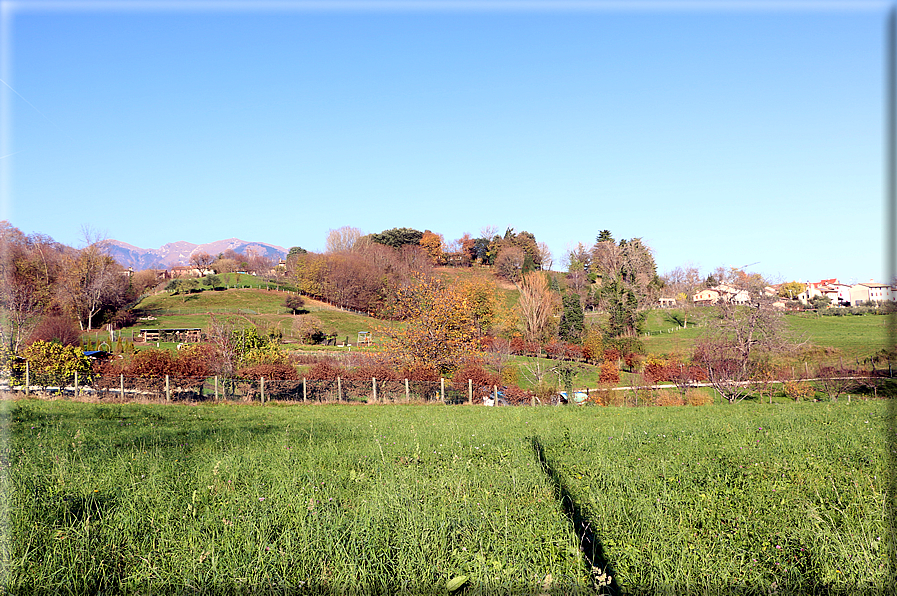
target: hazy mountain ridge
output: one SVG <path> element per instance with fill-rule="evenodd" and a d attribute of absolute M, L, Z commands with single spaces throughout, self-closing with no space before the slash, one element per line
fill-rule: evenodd
<path fill-rule="evenodd" d="M 155 268 L 164 269 L 180 265 L 189 265 L 191 255 L 198 252 L 205 252 L 215 257 L 229 249 L 244 255 L 248 249 L 254 250 L 275 261 L 286 256 L 287 248 L 260 242 L 251 242 L 233 238 L 208 243 L 198 244 L 182 241 L 167 243 L 156 249 L 147 249 L 134 246 L 118 240 L 107 240 L 106 245 L 106 252 L 124 267 L 131 267 L 135 270 Z"/>

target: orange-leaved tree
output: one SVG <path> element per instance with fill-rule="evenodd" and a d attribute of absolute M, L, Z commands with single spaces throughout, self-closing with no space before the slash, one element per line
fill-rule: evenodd
<path fill-rule="evenodd" d="M 474 303 L 460 291 L 432 277 L 423 277 L 415 279 L 399 288 L 391 300 L 390 313 L 400 324 L 380 332 L 387 337 L 383 347 L 385 354 L 400 368 L 406 371 L 427 370 L 449 376 L 469 357 L 479 352 L 478 332 L 474 311 Z"/>

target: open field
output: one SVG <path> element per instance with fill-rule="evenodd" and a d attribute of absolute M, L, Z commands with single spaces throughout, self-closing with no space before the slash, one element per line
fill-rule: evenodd
<path fill-rule="evenodd" d="M 5 588 L 11 592 L 139 593 L 307 592 L 446 593 L 446 581 L 466 575 L 462 593 L 592 594 L 592 566 L 600 567 L 617 593 L 858 593 L 887 587 L 886 555 L 890 540 L 885 527 L 886 450 L 887 402 L 722 406 L 695 408 L 474 408 L 463 406 L 154 406 L 22 400 L 4 402 L 4 477 L 10 544 Z M 569 516 L 592 530 L 577 536 Z"/>

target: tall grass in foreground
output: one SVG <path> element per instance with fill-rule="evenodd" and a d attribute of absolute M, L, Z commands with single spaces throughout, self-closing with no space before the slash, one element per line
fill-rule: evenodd
<path fill-rule="evenodd" d="M 629 594 L 658 591 L 727 594 L 751 587 L 784 593 L 883 593 L 893 585 L 887 563 L 888 531 L 886 524 L 887 471 L 885 427 L 894 423 L 886 419 L 886 408 L 880 403 L 854 403 L 705 408 L 699 413 L 682 409 L 657 408 L 641 410 L 636 416 L 610 408 L 590 424 L 567 424 L 545 449 L 559 473 L 566 478 L 573 497 L 593 515 L 594 533 L 602 540 L 617 579 Z"/>
<path fill-rule="evenodd" d="M 500 408 L 428 406 L 240 406 L 102 405 L 55 401 L 3 402 L 8 443 L 1 457 L 8 521 L 3 584 L 9 592 L 97 593 L 250 592 L 446 593 L 446 580 L 467 575 L 462 593 L 580 594 L 593 590 L 571 527 L 533 451 L 533 438 L 585 513 L 623 593 L 781 593 L 884 591 L 887 587 L 885 512 L 885 404 L 881 402 L 664 408 Z"/>
<path fill-rule="evenodd" d="M 220 592 L 242 587 L 253 592 L 444 592 L 446 581 L 461 574 L 470 577 L 469 592 L 529 592 L 547 582 L 568 593 L 588 586 L 571 532 L 531 456 L 497 418 L 477 416 L 482 410 L 437 408 L 101 406 L 75 403 L 30 401 L 11 404 L 7 474 L 12 489 L 6 586 L 12 591 L 43 590 L 60 593 L 135 592 Z"/>

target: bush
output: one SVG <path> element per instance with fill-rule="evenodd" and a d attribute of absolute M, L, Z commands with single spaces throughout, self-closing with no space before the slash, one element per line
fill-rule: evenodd
<path fill-rule="evenodd" d="M 793 381 L 787 381 L 784 385 L 784 392 L 787 397 L 796 401 L 798 401 L 812 397 L 815 393 L 814 388 L 808 383 Z"/>
<path fill-rule="evenodd" d="M 295 368 L 287 364 L 260 364 L 241 368 L 237 372 L 237 376 L 242 379 L 259 379 L 263 378 L 266 380 L 299 380 L 300 378 Z"/>
<path fill-rule="evenodd" d="M 686 391 L 685 399 L 689 405 L 696 406 L 712 405 L 714 402 L 713 396 L 707 392 L 691 388 Z"/>
<path fill-rule="evenodd" d="M 80 329 L 73 320 L 67 317 L 56 315 L 51 315 L 46 317 L 42 320 L 31 334 L 26 342 L 27 346 L 39 341 L 50 342 L 54 342 L 64 346 L 76 346 L 80 344 Z"/>
<path fill-rule="evenodd" d="M 320 322 L 314 318 L 304 316 L 294 322 L 293 327 L 295 334 L 303 344 L 310 345 L 314 345 L 320 343 L 327 337 Z"/>
<path fill-rule="evenodd" d="M 599 379 L 602 384 L 614 385 L 620 382 L 620 378 L 619 371 L 615 362 L 606 359 L 602 364 Z"/>
<path fill-rule="evenodd" d="M 472 381 L 472 385 L 476 390 L 485 387 L 490 391 L 494 385 L 501 385 L 501 378 L 495 373 L 486 370 L 481 361 L 472 359 L 465 362 L 454 374 L 452 378 L 452 388 L 458 391 L 466 392 L 468 389 L 468 379 Z"/>
<path fill-rule="evenodd" d="M 70 345 L 64 346 L 60 343 L 37 340 L 24 350 L 22 356 L 28 364 L 30 380 L 31 384 L 42 386 L 55 385 L 63 385 L 73 381 L 76 372 L 79 377 L 79 382 L 89 382 L 91 378 L 91 363 L 80 348 Z M 16 362 L 13 366 L 13 378 L 15 382 L 24 382 L 26 370 L 25 362 Z"/>
<path fill-rule="evenodd" d="M 345 375 L 345 370 L 340 367 L 332 360 L 328 359 L 317 363 L 306 373 L 305 377 L 310 380 L 318 380 L 335 381 L 337 377 L 341 377 Z"/>
<path fill-rule="evenodd" d="M 119 309 L 113 316 L 110 321 L 115 329 L 120 329 L 132 326 L 137 323 L 137 318 L 135 313 L 130 309 Z"/>
<path fill-rule="evenodd" d="M 669 380 L 668 369 L 669 364 L 667 360 L 651 355 L 645 360 L 643 371 L 645 382 L 649 384 L 655 384 L 659 382 Z"/>
<path fill-rule="evenodd" d="M 680 406 L 684 405 L 684 401 L 677 391 L 660 390 L 656 392 L 654 399 L 654 404 L 658 406 Z"/>

